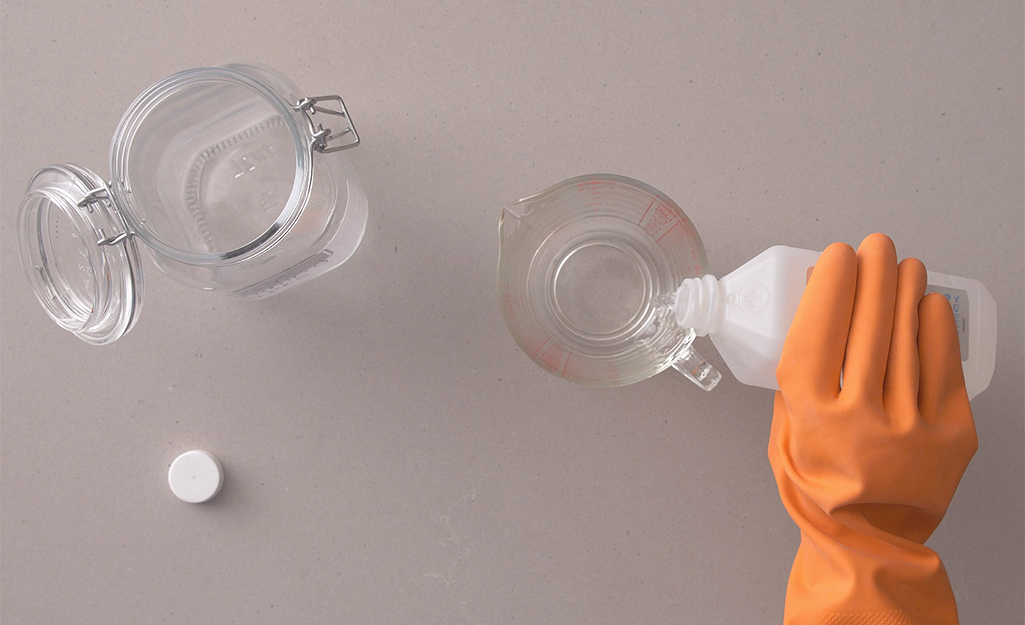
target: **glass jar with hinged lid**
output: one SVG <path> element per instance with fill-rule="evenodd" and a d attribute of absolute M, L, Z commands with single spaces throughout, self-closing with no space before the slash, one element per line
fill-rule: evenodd
<path fill-rule="evenodd" d="M 141 308 L 143 283 L 139 247 L 146 249 L 156 266 L 170 277 L 189 286 L 255 299 L 272 295 L 344 263 L 357 249 L 366 228 L 367 202 L 345 150 L 357 146 L 360 140 L 340 96 L 305 97 L 288 81 L 270 70 L 250 65 L 234 64 L 220 67 L 191 69 L 169 76 L 146 90 L 128 109 L 117 128 L 110 150 L 110 183 L 84 167 L 66 164 L 43 168 L 32 177 L 18 218 L 21 260 L 41 304 L 59 325 L 91 344 L 111 344 L 131 329 Z"/>

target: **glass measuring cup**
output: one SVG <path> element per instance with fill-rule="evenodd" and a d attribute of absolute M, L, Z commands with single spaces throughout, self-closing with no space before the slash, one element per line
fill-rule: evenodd
<path fill-rule="evenodd" d="M 500 309 L 511 335 L 534 362 L 551 373 L 577 383 L 596 386 L 619 386 L 643 380 L 672 366 L 705 390 L 712 390 L 722 376 L 693 349 L 694 329 L 678 326 L 672 307 L 676 290 L 685 278 L 705 275 L 707 264 L 706 254 L 695 227 L 676 203 L 648 185 L 622 176 L 601 174 L 572 178 L 504 208 L 500 223 L 500 250 L 497 277 Z"/>

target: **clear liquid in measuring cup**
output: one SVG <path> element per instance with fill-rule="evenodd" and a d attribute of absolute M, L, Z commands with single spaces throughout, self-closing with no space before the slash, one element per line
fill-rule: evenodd
<path fill-rule="evenodd" d="M 501 249 L 498 276 L 502 312 L 508 327 L 522 349 L 541 367 L 558 376 L 582 384 L 613 386 L 637 382 L 681 361 L 692 361 L 694 332 L 677 324 L 671 308 L 672 294 L 684 278 L 702 274 L 706 265 L 705 254 L 696 230 L 676 204 L 647 185 L 621 176 L 599 175 L 574 178 L 512 205 L 503 212 Z M 693 366 L 700 385 L 710 388 L 719 378 L 698 356 L 699 366 Z"/>

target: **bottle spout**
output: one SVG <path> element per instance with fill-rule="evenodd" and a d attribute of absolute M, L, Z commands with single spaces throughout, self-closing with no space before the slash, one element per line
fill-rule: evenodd
<path fill-rule="evenodd" d="M 706 275 L 700 278 L 686 278 L 676 292 L 672 307 L 679 327 L 692 328 L 697 336 L 704 336 L 717 330 L 721 324 L 725 313 L 725 295 L 719 284 L 718 280 L 712 275 Z"/>

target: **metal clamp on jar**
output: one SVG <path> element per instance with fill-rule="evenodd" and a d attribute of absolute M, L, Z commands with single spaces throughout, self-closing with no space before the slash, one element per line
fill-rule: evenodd
<path fill-rule="evenodd" d="M 189 286 L 255 299 L 272 295 L 342 264 L 355 252 L 365 231 L 368 205 L 345 151 L 360 143 L 341 96 L 305 97 L 285 79 L 266 69 L 235 64 L 222 67 L 191 69 L 165 78 L 140 95 L 122 118 L 110 147 L 110 183 L 86 168 L 68 164 L 45 167 L 31 179 L 19 216 L 20 257 L 39 301 L 57 324 L 89 343 L 101 345 L 115 341 L 131 329 L 141 307 L 143 282 L 138 247 L 140 241 L 158 268 L 172 278 Z"/>

